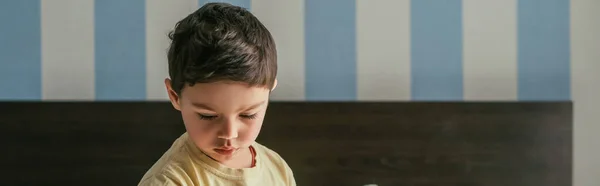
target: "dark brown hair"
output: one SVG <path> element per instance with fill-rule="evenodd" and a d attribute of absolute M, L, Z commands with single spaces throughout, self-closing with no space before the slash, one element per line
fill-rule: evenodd
<path fill-rule="evenodd" d="M 247 83 L 251 86 L 264 86 L 272 89 L 277 73 L 277 59 L 275 43 L 269 31 L 256 17 L 244 8 L 225 3 L 207 3 L 177 23 L 174 30 L 168 34 L 172 42 L 168 51 L 169 74 L 173 90 L 179 95 L 187 83 L 190 87 L 197 83 L 204 83 L 227 80 Z"/>

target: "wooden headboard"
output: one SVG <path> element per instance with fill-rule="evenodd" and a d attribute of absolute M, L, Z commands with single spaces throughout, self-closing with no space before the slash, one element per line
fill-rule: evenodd
<path fill-rule="evenodd" d="M 262 131 L 257 141 L 275 150 L 284 157 L 293 170 L 299 186 L 330 186 L 337 185 L 360 186 L 373 183 L 380 186 L 403 185 L 435 186 L 441 185 L 482 186 L 567 186 L 572 184 L 572 102 L 566 102 L 322 102 L 271 102 Z M 184 130 L 179 114 L 166 102 L 0 102 L 0 144 L 4 149 L 0 156 L 0 185 L 135 185 L 146 171 Z"/>

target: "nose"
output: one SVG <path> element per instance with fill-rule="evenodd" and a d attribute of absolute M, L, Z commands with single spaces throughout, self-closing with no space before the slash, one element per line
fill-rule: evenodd
<path fill-rule="evenodd" d="M 237 122 L 233 121 L 235 120 L 228 119 L 222 123 L 220 130 L 218 134 L 218 138 L 225 139 L 234 139 L 238 137 L 238 129 Z"/>

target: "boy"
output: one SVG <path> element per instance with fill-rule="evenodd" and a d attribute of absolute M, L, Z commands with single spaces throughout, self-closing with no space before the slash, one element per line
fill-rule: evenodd
<path fill-rule="evenodd" d="M 255 142 L 261 128 L 270 93 L 276 86 L 277 61 L 275 44 L 269 32 L 260 21 L 249 12 L 239 7 L 223 3 L 208 3 L 179 22 L 169 36 L 172 42 L 168 52 L 169 77 L 164 81 L 173 107 L 181 112 L 186 132 L 174 142 L 170 149 L 150 168 L 140 181 L 139 185 L 233 185 L 284 186 L 295 185 L 293 174 L 286 162 L 275 152 Z"/>

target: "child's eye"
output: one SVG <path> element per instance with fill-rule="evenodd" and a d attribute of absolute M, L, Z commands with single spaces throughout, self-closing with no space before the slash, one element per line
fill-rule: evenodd
<path fill-rule="evenodd" d="M 248 119 L 255 119 L 257 115 L 258 114 L 252 114 L 250 115 L 239 115 L 242 117 Z"/>
<path fill-rule="evenodd" d="M 218 116 L 211 115 L 207 115 L 199 114 L 200 119 L 205 120 L 212 120 L 216 118 Z"/>

